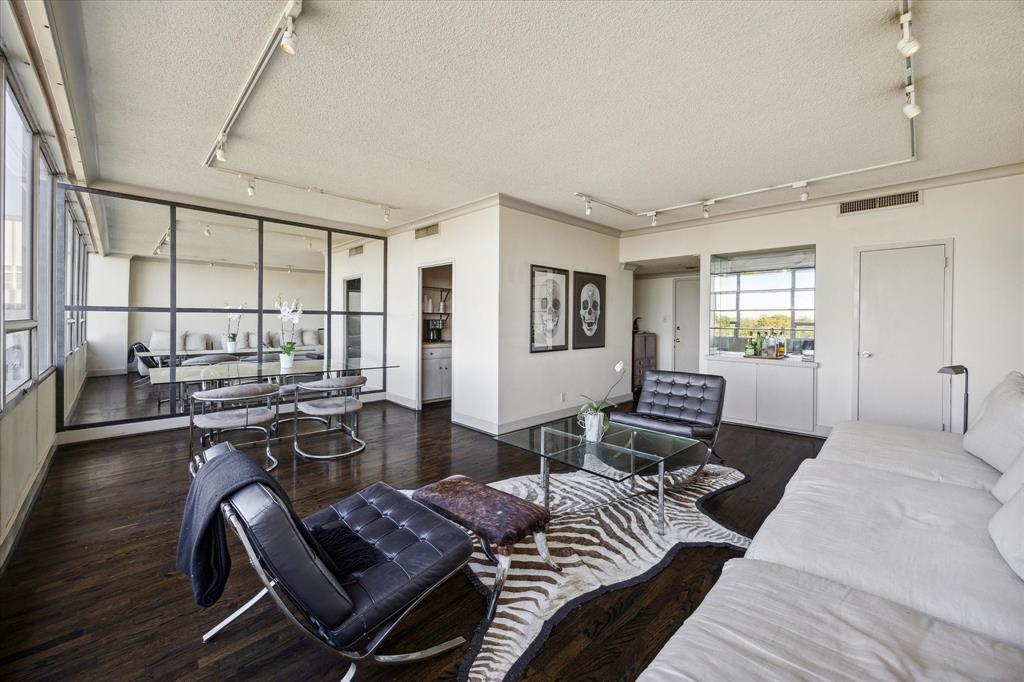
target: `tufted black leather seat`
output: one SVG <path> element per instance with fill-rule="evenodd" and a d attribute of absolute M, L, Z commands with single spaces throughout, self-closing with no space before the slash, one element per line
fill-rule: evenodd
<path fill-rule="evenodd" d="M 307 528 L 339 519 L 380 551 L 387 559 L 364 571 L 354 573 L 339 581 L 321 563 L 293 522 L 287 507 L 288 501 L 279 499 L 264 485 L 252 484 L 233 494 L 230 501 L 261 561 L 295 603 L 313 622 L 321 636 L 340 650 L 355 644 L 394 617 L 467 561 L 472 551 L 472 545 L 467 532 L 381 481 L 302 520 Z"/>
<path fill-rule="evenodd" d="M 721 421 L 726 382 L 723 376 L 670 371 L 648 370 L 645 374 L 641 391 L 634 413 L 614 411 L 609 415 L 611 421 L 618 423 L 700 440 L 712 447 Z"/>

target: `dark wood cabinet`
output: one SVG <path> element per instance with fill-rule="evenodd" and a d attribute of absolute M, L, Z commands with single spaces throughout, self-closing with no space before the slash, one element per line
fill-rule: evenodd
<path fill-rule="evenodd" d="M 656 369 L 656 350 L 657 338 L 656 334 L 649 332 L 638 332 L 633 334 L 632 373 L 632 388 L 635 395 L 642 385 L 644 373 L 650 369 Z"/>

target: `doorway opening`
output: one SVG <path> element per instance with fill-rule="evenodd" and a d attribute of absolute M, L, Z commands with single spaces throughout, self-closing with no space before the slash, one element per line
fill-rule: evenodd
<path fill-rule="evenodd" d="M 420 268 L 420 303 L 421 309 L 420 340 L 421 344 L 420 405 L 450 403 L 452 398 L 453 336 L 453 267 L 451 263 Z"/>

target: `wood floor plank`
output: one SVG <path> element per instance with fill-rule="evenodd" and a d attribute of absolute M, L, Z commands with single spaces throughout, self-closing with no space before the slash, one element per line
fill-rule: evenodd
<path fill-rule="evenodd" d="M 255 593 L 260 586 L 238 542 L 231 536 L 233 571 L 221 602 L 206 610 L 195 606 L 187 579 L 174 571 L 175 543 L 188 482 L 184 431 L 169 431 L 61 447 L 6 572 L 0 579 L 0 675 L 4 680 L 39 679 L 338 679 L 348 665 L 307 640 L 283 619 L 267 599 L 205 646 L 200 635 Z M 486 482 L 537 472 L 537 459 L 475 431 L 450 424 L 448 406 L 432 406 L 419 413 L 388 403 L 368 403 L 361 418 L 361 435 L 370 445 L 361 455 L 332 463 L 296 460 L 287 441 L 273 448 L 281 463 L 274 474 L 291 497 L 298 513 L 305 515 L 381 479 L 398 488 L 414 488 L 458 472 Z M 574 609 L 554 631 L 524 675 L 527 680 L 634 679 L 703 598 L 735 551 L 719 548 L 684 548 L 661 572 L 644 583 L 600 596 Z M 821 440 L 742 427 L 724 426 L 716 450 L 751 480 L 708 501 L 705 508 L 723 523 L 752 535 L 777 503 L 785 485 L 802 460 L 817 455 Z M 402 623 L 380 653 L 399 653 L 429 646 L 456 634 L 470 639 L 484 612 L 484 599 L 461 574 L 444 585 Z M 360 662 L 357 680 L 455 679 L 463 648 L 429 661 L 393 666 Z M 305 441 L 313 450 L 340 446 L 338 437 L 314 436 Z"/>

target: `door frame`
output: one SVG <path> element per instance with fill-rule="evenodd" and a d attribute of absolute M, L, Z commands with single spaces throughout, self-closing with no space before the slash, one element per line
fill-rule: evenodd
<path fill-rule="evenodd" d="M 416 383 L 417 388 L 416 395 L 416 410 L 421 411 L 423 407 L 423 345 L 422 332 L 423 310 L 423 270 L 441 266 L 450 265 L 452 270 L 452 293 L 454 293 L 456 268 L 455 260 L 450 258 L 436 261 L 431 261 L 420 263 L 417 270 L 417 285 L 418 299 L 416 308 L 417 312 L 416 326 L 417 342 L 417 351 L 415 359 Z M 452 324 L 452 362 L 455 358 L 456 340 L 454 324 Z M 452 379 L 452 392 L 450 400 L 453 407 L 455 396 L 455 383 L 453 374 Z M 455 320 L 451 314 L 449 320 Z"/>
<path fill-rule="evenodd" d="M 672 345 L 671 350 L 673 371 L 680 371 L 677 364 L 676 342 L 678 327 L 676 315 L 678 310 L 677 303 L 677 282 L 682 281 L 693 281 L 697 282 L 697 301 L 698 305 L 697 340 L 698 372 L 700 369 L 700 339 L 701 327 L 700 323 L 701 299 L 700 273 L 684 275 L 672 278 L 672 322 L 671 335 Z"/>
<path fill-rule="evenodd" d="M 852 372 L 852 408 L 853 418 L 859 420 L 860 416 L 859 384 L 860 302 L 861 280 L 861 255 L 868 252 L 916 248 L 928 246 L 944 246 L 945 252 L 943 319 L 943 342 L 942 361 L 947 365 L 951 364 L 952 352 L 952 340 L 954 281 L 953 271 L 955 265 L 954 238 L 948 238 L 859 246 L 854 247 L 853 262 L 854 279 L 853 284 Z M 946 380 L 942 382 L 942 431 L 952 430 L 950 401 L 951 397 L 951 381 Z"/>

